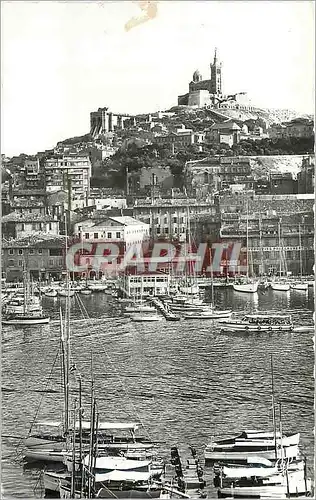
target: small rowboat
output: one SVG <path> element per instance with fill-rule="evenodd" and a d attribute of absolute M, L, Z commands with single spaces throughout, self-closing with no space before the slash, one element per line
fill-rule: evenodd
<path fill-rule="evenodd" d="M 151 322 L 158 321 L 162 320 L 162 317 L 157 315 L 152 315 L 148 314 L 146 315 L 136 314 L 131 316 L 131 320 L 135 322 Z"/>
<path fill-rule="evenodd" d="M 27 315 L 11 315 L 13 316 L 7 315 L 9 316 L 3 317 L 1 321 L 3 325 L 27 326 L 29 326 L 43 324 L 47 324 L 51 321 L 49 316 L 37 315 L 39 316 L 33 315 L 35 316 Z"/>
<path fill-rule="evenodd" d="M 193 313 L 195 312 L 185 314 L 184 317 L 186 319 L 200 319 L 198 320 L 207 319 L 216 319 L 227 318 L 231 316 L 233 311 L 229 310 L 222 310 L 224 311 L 210 309 L 209 311 L 202 311 L 199 313 Z"/>
<path fill-rule="evenodd" d="M 51 289 L 46 291 L 45 290 L 44 295 L 47 297 L 57 297 L 58 293 L 57 294 L 57 290 Z"/>

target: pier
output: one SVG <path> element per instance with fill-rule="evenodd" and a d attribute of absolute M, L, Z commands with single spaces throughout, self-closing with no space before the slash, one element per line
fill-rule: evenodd
<path fill-rule="evenodd" d="M 168 307 L 162 301 L 162 300 L 156 297 L 154 297 L 148 299 L 152 305 L 154 305 L 159 312 L 164 316 L 167 321 L 180 321 L 180 317 L 171 312 Z"/>
<path fill-rule="evenodd" d="M 183 450 L 180 453 L 178 447 L 173 447 L 171 450 L 171 463 L 174 467 L 175 475 L 178 487 L 183 493 L 187 493 L 190 489 L 190 498 L 205 498 L 207 494 L 203 491 L 206 484 L 204 477 L 204 473 L 196 451 L 193 447 L 189 447 L 190 453 Z"/>

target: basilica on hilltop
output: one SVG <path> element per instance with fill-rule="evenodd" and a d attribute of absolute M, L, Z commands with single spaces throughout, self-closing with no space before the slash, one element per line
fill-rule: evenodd
<path fill-rule="evenodd" d="M 197 69 L 193 74 L 193 78 L 189 85 L 189 93 L 179 96 L 178 97 L 178 105 L 184 105 L 194 107 L 202 108 L 206 107 L 211 108 L 222 108 L 230 109 L 247 108 L 251 107 L 249 100 L 245 92 L 239 93 L 232 95 L 224 95 L 222 91 L 222 64 L 218 59 L 216 47 L 215 49 L 214 58 L 213 63 L 210 64 L 211 75 L 211 79 L 203 79 L 201 74 Z"/>

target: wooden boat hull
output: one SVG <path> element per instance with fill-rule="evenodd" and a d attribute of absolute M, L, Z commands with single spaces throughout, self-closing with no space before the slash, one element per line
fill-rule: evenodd
<path fill-rule="evenodd" d="M 7 318 L 4 317 L 0 322 L 4 325 L 28 326 L 43 324 L 48 324 L 50 321 L 50 317 L 39 316 L 29 317 L 25 316 L 25 317 L 21 316 L 19 319 L 19 317 Z"/>

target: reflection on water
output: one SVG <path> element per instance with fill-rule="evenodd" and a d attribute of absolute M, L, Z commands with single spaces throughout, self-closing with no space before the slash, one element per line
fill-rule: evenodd
<path fill-rule="evenodd" d="M 183 450 L 191 443 L 200 452 L 213 435 L 222 436 L 237 432 L 244 428 L 265 428 L 271 425 L 271 395 L 270 354 L 274 357 L 276 400 L 282 400 L 284 431 L 300 431 L 303 448 L 312 467 L 313 441 L 313 332 L 289 333 L 278 332 L 258 334 L 221 332 L 216 322 L 182 321 L 178 323 L 161 322 L 141 324 L 132 323 L 123 314 L 123 306 L 104 293 L 80 297 L 93 320 L 79 321 L 81 314 L 75 299 L 72 299 L 72 355 L 83 378 L 83 399 L 86 406 L 89 402 L 92 358 L 100 415 L 103 420 L 137 419 L 144 423 L 152 439 L 161 442 L 162 453 L 168 458 L 170 446 L 176 444 Z M 3 436 L 25 436 L 37 411 L 39 419 L 62 417 L 62 403 L 59 346 L 58 308 L 65 305 L 65 300 L 44 298 L 44 307 L 54 318 L 50 325 L 24 329 L 8 327 L 3 330 L 2 351 L 2 402 Z M 296 325 L 311 325 L 314 300 L 312 288 L 306 294 L 277 292 L 267 290 L 252 294 L 237 293 L 230 289 L 215 289 L 216 304 L 224 309 L 232 308 L 239 313 L 257 311 L 290 312 Z M 7 498 L 11 495 L 20 498 L 42 496 L 38 470 L 23 467 L 19 462 L 15 462 L 18 439 L 3 438 L 3 455 L 2 478 Z"/>

